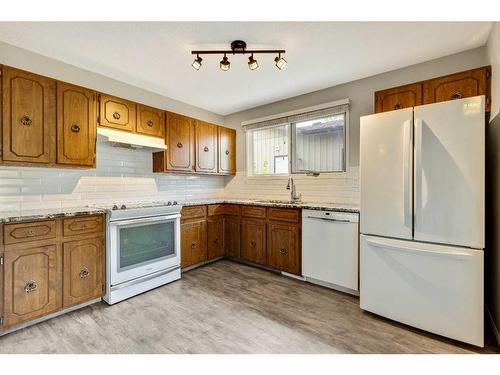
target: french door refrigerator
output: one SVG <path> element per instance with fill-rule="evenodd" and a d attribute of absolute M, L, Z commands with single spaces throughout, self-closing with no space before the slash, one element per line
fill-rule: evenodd
<path fill-rule="evenodd" d="M 485 96 L 468 98 L 420 106 L 361 117 L 360 154 L 361 207 L 360 214 L 360 304 L 362 309 L 434 333 L 479 346 L 483 346 L 483 277 L 485 163 Z"/>

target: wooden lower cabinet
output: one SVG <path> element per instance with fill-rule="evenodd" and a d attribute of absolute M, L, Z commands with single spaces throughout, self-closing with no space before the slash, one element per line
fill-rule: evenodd
<path fill-rule="evenodd" d="M 301 271 L 300 242 L 300 228 L 298 225 L 285 223 L 271 222 L 268 223 L 267 258 L 267 265 L 278 270 L 300 275 Z"/>
<path fill-rule="evenodd" d="M 207 218 L 207 240 L 208 260 L 214 259 L 225 255 L 224 244 L 223 221 L 223 216 L 215 216 Z"/>
<path fill-rule="evenodd" d="M 63 250 L 64 268 L 63 277 L 63 307 L 67 307 L 103 296 L 104 284 L 104 242 L 103 238 L 92 238 L 63 243 Z"/>
<path fill-rule="evenodd" d="M 224 218 L 224 223 L 223 227 L 224 233 L 224 244 L 225 254 L 230 257 L 236 258 L 240 258 L 240 218 L 238 217 L 228 216 Z"/>
<path fill-rule="evenodd" d="M 184 268 L 203 262 L 207 260 L 207 232 L 206 228 L 207 224 L 205 219 L 199 221 L 189 222 L 181 224 L 181 267 Z"/>
<path fill-rule="evenodd" d="M 61 251 L 59 246 L 55 244 L 43 246 L 39 246 L 35 243 L 14 249 L 6 249 L 4 256 L 4 277 L 5 281 L 4 306 L 4 328 L 28 321 L 48 314 L 57 310 L 61 307 Z"/>
<path fill-rule="evenodd" d="M 266 250 L 266 220 L 259 220 L 243 218 L 241 222 L 241 259 L 263 265 L 266 265 L 267 261 Z"/>

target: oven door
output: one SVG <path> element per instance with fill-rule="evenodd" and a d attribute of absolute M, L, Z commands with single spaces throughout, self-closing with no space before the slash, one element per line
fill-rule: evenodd
<path fill-rule="evenodd" d="M 173 215 L 127 220 L 116 222 L 110 222 L 110 248 L 108 261 L 110 262 L 110 282 L 112 286 L 170 268 L 180 267 L 180 215 Z"/>

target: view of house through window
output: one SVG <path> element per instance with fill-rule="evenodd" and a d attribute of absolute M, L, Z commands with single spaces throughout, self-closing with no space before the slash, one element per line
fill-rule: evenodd
<path fill-rule="evenodd" d="M 332 172 L 345 171 L 346 163 L 346 112 L 342 112 L 315 119 L 310 119 L 266 127 L 248 130 L 249 169 L 252 175 L 276 175 L 294 173 L 303 173 L 311 171 L 318 172 Z"/>

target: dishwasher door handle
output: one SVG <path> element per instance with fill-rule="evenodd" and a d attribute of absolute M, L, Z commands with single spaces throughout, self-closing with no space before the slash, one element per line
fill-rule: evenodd
<path fill-rule="evenodd" d="M 307 216 L 308 219 L 313 219 L 327 221 L 341 223 L 345 223 L 345 224 L 349 223 L 353 223 L 355 222 L 345 219 L 334 219 L 319 217 Z"/>

